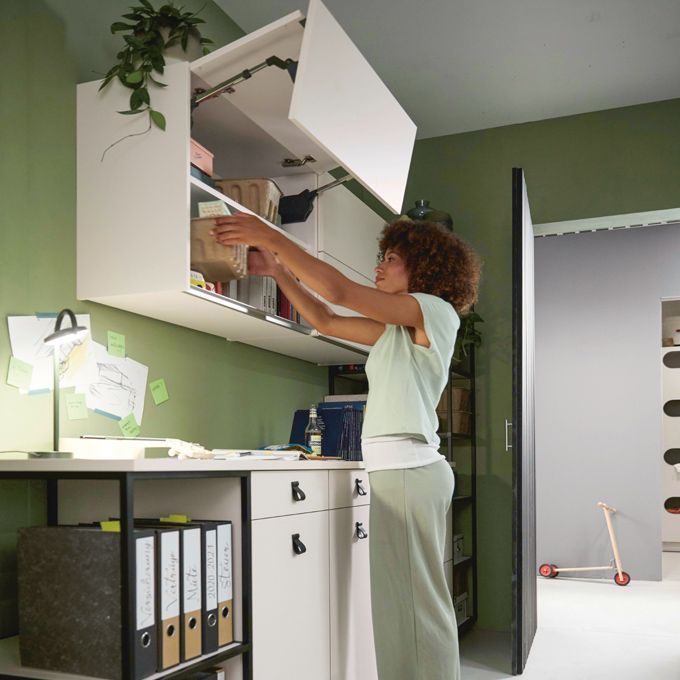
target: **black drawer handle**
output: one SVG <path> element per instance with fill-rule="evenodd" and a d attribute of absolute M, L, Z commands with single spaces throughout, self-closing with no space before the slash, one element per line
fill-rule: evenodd
<path fill-rule="evenodd" d="M 363 525 L 360 521 L 355 523 L 357 537 L 360 539 L 364 539 L 368 537 L 368 533 L 364 530 Z"/>
<path fill-rule="evenodd" d="M 362 480 L 360 479 L 356 479 L 355 481 L 355 485 L 356 491 L 359 496 L 363 496 L 367 495 L 367 491 L 366 490 L 362 485 Z"/>
<path fill-rule="evenodd" d="M 299 555 L 305 553 L 307 549 L 304 543 L 300 539 L 300 534 L 298 533 L 292 535 L 292 539 L 293 547 L 294 552 Z"/>
<path fill-rule="evenodd" d="M 306 495 L 303 490 L 299 486 L 299 481 L 291 481 L 293 499 L 296 501 L 302 501 L 306 499 Z"/>

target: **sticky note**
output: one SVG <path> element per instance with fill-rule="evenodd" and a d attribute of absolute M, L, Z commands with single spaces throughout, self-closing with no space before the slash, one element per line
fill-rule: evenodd
<path fill-rule="evenodd" d="M 134 437 L 138 436 L 141 430 L 135 418 L 133 412 L 127 416 L 119 421 L 119 425 L 120 429 L 125 436 Z"/>
<path fill-rule="evenodd" d="M 165 517 L 161 517 L 159 521 L 174 523 L 180 523 L 185 524 L 192 520 L 186 515 L 172 514 Z"/>
<path fill-rule="evenodd" d="M 159 379 L 154 381 L 149 384 L 150 390 L 154 401 L 156 405 L 162 404 L 169 399 L 169 395 L 167 389 L 164 379 Z"/>
<path fill-rule="evenodd" d="M 120 520 L 112 520 L 108 521 L 100 521 L 100 527 L 103 531 L 108 532 L 113 532 L 120 533 L 121 529 L 120 528 Z"/>
<path fill-rule="evenodd" d="M 107 352 L 113 356 L 125 358 L 126 354 L 126 346 L 125 335 L 109 330 L 107 333 Z"/>
<path fill-rule="evenodd" d="M 71 420 L 79 420 L 88 418 L 88 414 L 85 394 L 74 393 L 66 395 L 66 403 L 68 418 Z"/>
<path fill-rule="evenodd" d="M 30 386 L 33 369 L 33 365 L 18 359 L 12 356 L 9 362 L 9 368 L 7 378 L 7 384 L 23 389 L 29 390 Z"/>

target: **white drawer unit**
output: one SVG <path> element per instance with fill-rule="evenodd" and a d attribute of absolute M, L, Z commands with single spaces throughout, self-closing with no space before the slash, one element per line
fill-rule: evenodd
<path fill-rule="evenodd" d="M 324 511 L 252 521 L 253 680 L 323 680 L 328 677 L 330 660 L 329 639 L 329 577 L 328 512 Z"/>
<path fill-rule="evenodd" d="M 330 472 L 329 483 L 329 509 L 366 505 L 370 504 L 370 497 L 369 474 L 364 470 L 336 470 Z"/>
<path fill-rule="evenodd" d="M 329 506 L 328 481 L 328 471 L 265 471 L 252 473 L 252 519 L 256 519 L 327 510 Z"/>
<path fill-rule="evenodd" d="M 377 674 L 371 612 L 369 558 L 369 505 L 330 510 L 330 523 L 330 596 L 331 680 L 377 680 Z"/>

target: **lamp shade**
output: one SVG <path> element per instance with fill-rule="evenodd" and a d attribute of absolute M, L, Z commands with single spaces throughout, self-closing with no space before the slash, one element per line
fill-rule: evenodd
<path fill-rule="evenodd" d="M 53 333 L 45 337 L 44 343 L 51 346 L 58 346 L 65 343 L 77 340 L 85 336 L 89 332 L 86 327 L 77 325 L 77 321 L 74 313 L 69 309 L 65 309 L 59 312 L 55 325 L 55 329 Z M 72 326 L 62 329 L 61 327 L 63 320 L 67 315 Z"/>

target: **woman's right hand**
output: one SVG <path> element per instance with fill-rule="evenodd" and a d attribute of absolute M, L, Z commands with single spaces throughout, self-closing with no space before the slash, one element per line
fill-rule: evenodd
<path fill-rule="evenodd" d="M 248 252 L 248 275 L 269 276 L 275 277 L 281 266 L 274 256 L 269 250 L 250 248 Z"/>

